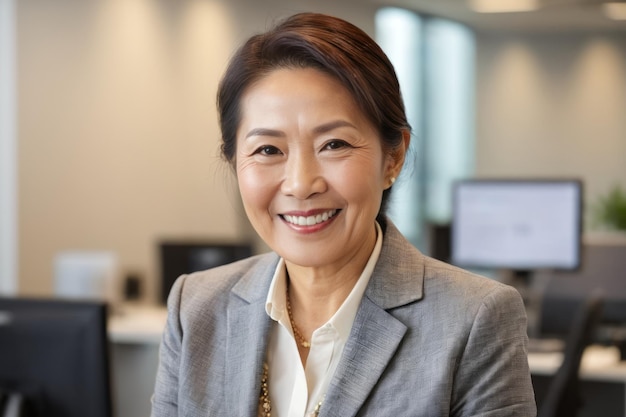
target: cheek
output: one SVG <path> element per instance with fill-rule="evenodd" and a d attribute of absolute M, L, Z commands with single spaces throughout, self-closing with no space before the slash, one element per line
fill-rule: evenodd
<path fill-rule="evenodd" d="M 384 183 L 381 174 L 382 168 L 380 162 L 376 160 L 364 160 L 359 164 L 348 164 L 341 169 L 334 172 L 328 176 L 333 185 L 332 186 L 345 201 L 353 214 L 359 216 L 368 216 L 373 213 L 377 213 L 382 195 Z"/>
<path fill-rule="evenodd" d="M 272 181 L 258 169 L 251 165 L 249 166 L 237 166 L 237 178 L 240 192 L 245 209 L 249 217 L 253 217 L 261 211 L 266 212 L 268 209 L 272 199 Z"/>
<path fill-rule="evenodd" d="M 382 192 L 384 185 L 385 176 L 383 163 L 377 155 L 365 155 L 346 166 L 344 172 L 335 176 L 343 182 L 346 188 L 351 188 L 354 194 Z"/>

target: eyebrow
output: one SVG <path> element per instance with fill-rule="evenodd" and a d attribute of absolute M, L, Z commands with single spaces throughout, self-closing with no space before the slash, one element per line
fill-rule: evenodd
<path fill-rule="evenodd" d="M 337 121 L 332 121 L 321 125 L 314 128 L 314 133 L 319 134 L 328 132 L 341 127 L 347 127 L 356 128 L 356 126 L 349 122 L 344 120 L 335 120 Z"/>
<path fill-rule="evenodd" d="M 285 136 L 284 132 L 278 130 L 266 128 L 254 128 L 246 134 L 245 139 L 249 138 L 253 136 L 262 136 L 279 137 L 283 137 Z"/>
<path fill-rule="evenodd" d="M 351 127 L 356 129 L 356 126 L 351 123 L 344 120 L 336 120 L 315 127 L 312 131 L 316 134 L 326 133 L 335 129 L 342 127 Z M 283 137 L 285 137 L 285 133 L 279 130 L 272 129 L 268 128 L 254 128 L 248 132 L 245 136 L 246 139 L 255 136 Z"/>

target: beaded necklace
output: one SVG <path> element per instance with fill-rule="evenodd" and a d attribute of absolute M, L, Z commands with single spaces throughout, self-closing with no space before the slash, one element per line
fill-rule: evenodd
<path fill-rule="evenodd" d="M 268 384 L 269 376 L 269 367 L 267 363 L 263 363 L 263 372 L 261 380 L 261 391 L 259 401 L 258 417 L 271 417 L 271 410 L 272 410 Z M 318 417 L 323 401 L 323 397 L 316 405 L 313 411 L 309 415 L 309 417 Z"/>
<path fill-rule="evenodd" d="M 311 344 L 310 342 L 306 340 L 297 327 L 293 319 L 291 306 L 289 292 L 289 284 L 287 284 L 286 295 L 286 307 L 290 323 L 297 343 L 302 347 L 306 349 L 310 348 Z"/>
<path fill-rule="evenodd" d="M 261 380 L 261 391 L 259 401 L 259 411 L 258 413 L 259 417 L 271 417 L 271 402 L 269 394 L 269 388 L 268 384 L 269 376 L 269 367 L 267 363 L 263 363 L 263 372 Z M 306 349 L 310 348 L 311 343 L 304 338 L 295 324 L 292 315 L 289 293 L 289 284 L 287 284 L 286 295 L 286 307 L 289 319 L 297 344 Z M 323 397 L 316 405 L 314 409 L 308 417 L 318 417 L 320 409 L 323 402 Z"/>

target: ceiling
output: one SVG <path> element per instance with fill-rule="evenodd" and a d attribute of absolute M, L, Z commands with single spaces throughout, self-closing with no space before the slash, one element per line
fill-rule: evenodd
<path fill-rule="evenodd" d="M 471 11 L 467 5 L 467 0 L 371 0 L 378 4 L 390 6 L 398 6 L 424 13 L 447 18 L 464 23 L 478 31 L 552 33 L 575 32 L 622 32 L 626 34 L 626 21 L 615 21 L 605 18 L 600 7 L 602 0 L 541 0 L 542 8 L 534 12 L 482 14 Z"/>

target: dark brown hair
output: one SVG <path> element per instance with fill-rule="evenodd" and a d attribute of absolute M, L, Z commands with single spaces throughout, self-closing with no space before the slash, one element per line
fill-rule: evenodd
<path fill-rule="evenodd" d="M 235 163 L 236 147 L 236 136 L 241 118 L 240 106 L 242 95 L 250 85 L 274 70 L 282 68 L 315 68 L 335 78 L 347 89 L 363 112 L 378 130 L 383 150 L 388 153 L 402 144 L 403 132 L 410 130 L 406 115 L 398 81 L 392 64 L 377 43 L 363 31 L 350 23 L 335 17 L 314 13 L 301 13 L 289 17 L 267 32 L 253 36 L 241 46 L 232 58 L 220 83 L 217 96 L 217 105 L 222 136 L 221 154 L 231 164 Z M 383 191 L 380 215 L 384 213 L 390 189 Z"/>

